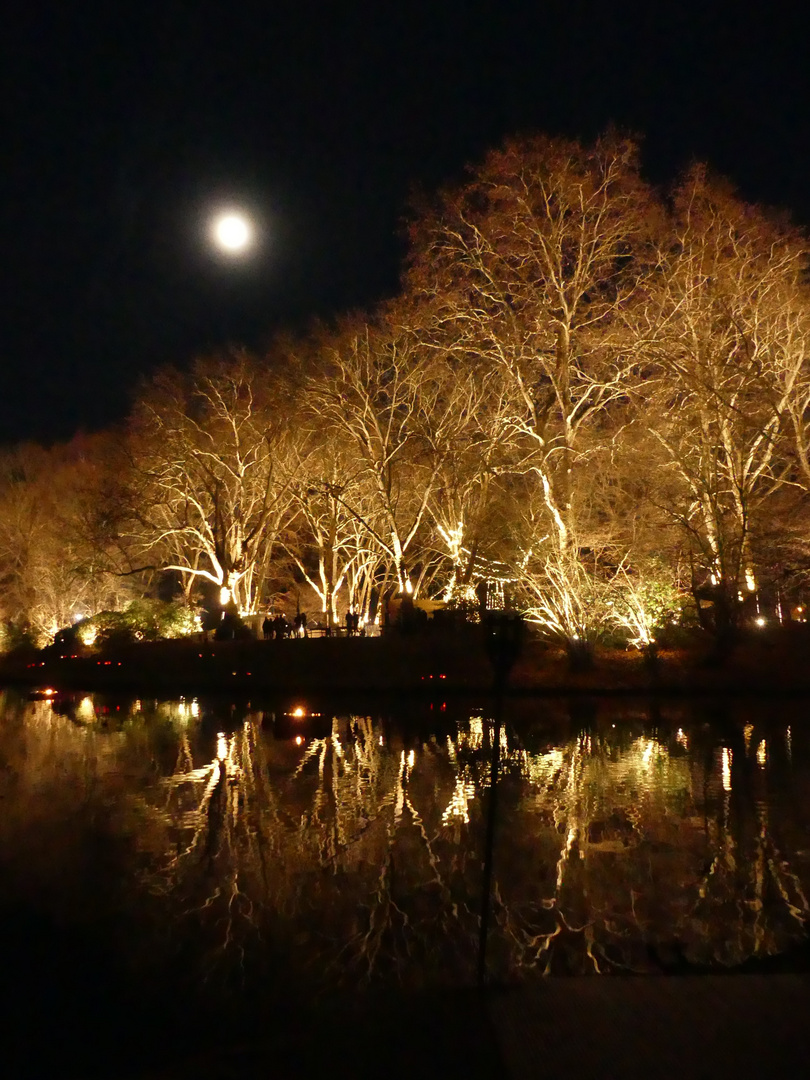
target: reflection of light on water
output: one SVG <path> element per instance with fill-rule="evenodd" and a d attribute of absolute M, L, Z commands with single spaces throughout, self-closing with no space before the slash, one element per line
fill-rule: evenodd
<path fill-rule="evenodd" d="M 459 729 L 456 740 L 458 750 L 477 751 L 484 747 L 485 725 L 489 725 L 490 731 L 494 731 L 495 722 L 478 715 L 474 715 L 469 718 L 469 730 Z M 499 729 L 499 744 L 502 751 L 506 752 L 508 748 L 507 734 L 505 726 L 501 725 Z"/>
<path fill-rule="evenodd" d="M 193 698 L 189 703 L 184 698 L 180 698 L 176 706 L 177 714 L 180 719 L 188 719 L 189 717 L 198 718 L 200 714 L 200 706 L 197 698 Z"/>
<path fill-rule="evenodd" d="M 224 733 L 220 731 L 217 735 L 217 744 L 216 755 L 219 760 L 223 762 L 226 758 L 228 753 L 227 741 Z"/>
<path fill-rule="evenodd" d="M 449 804 L 442 815 L 442 823 L 447 824 L 455 818 L 466 824 L 470 822 L 468 804 L 474 798 L 475 788 L 473 782 L 462 777 L 457 777 L 455 788 Z"/>
<path fill-rule="evenodd" d="M 630 817 L 637 815 L 639 798 L 658 798 L 657 793 L 674 790 L 689 791 L 691 782 L 688 757 L 680 756 L 671 757 L 668 747 L 656 739 L 644 735 L 636 737 L 628 747 L 608 746 L 597 738 L 581 735 L 566 749 L 555 747 L 541 753 L 520 753 L 521 771 L 530 784 L 538 790 L 538 805 L 559 796 L 562 800 L 558 824 L 569 817 L 578 821 L 584 805 L 614 799 L 627 805 Z"/>
<path fill-rule="evenodd" d="M 463 737 L 470 749 L 474 750 L 479 749 L 483 746 L 483 739 L 484 733 L 482 716 L 471 716 L 469 722 L 469 733 L 460 733 L 460 737 Z"/>
<path fill-rule="evenodd" d="M 527 755 L 525 766 L 528 780 L 532 783 L 544 786 L 552 781 L 564 766 L 565 762 L 565 755 L 563 750 L 555 748 L 544 753 Z"/>
<path fill-rule="evenodd" d="M 792 756 L 792 740 L 791 727 L 787 725 L 786 734 L 786 748 L 788 759 L 790 760 Z"/>
<path fill-rule="evenodd" d="M 635 753 L 640 753 L 642 766 L 647 770 L 653 763 L 653 757 L 658 767 L 668 767 L 670 763 L 670 756 L 668 747 L 654 739 L 641 737 L 636 740 L 633 749 Z"/>
<path fill-rule="evenodd" d="M 304 957 L 318 973 L 332 963 L 338 973 L 390 971 L 398 964 L 406 977 L 427 953 L 447 972 L 476 928 L 481 837 L 469 835 L 483 817 L 489 757 L 468 747 L 495 725 L 484 715 L 450 738 L 446 732 L 420 743 L 420 777 L 409 787 L 407 769 L 416 767 L 413 729 L 381 717 L 340 717 L 343 753 L 350 769 L 338 762 L 335 738 L 312 739 L 296 724 L 286 744 L 262 723 L 262 713 L 231 732 L 199 731 L 196 723 L 130 725 L 124 732 L 99 735 L 69 723 L 77 710 L 93 715 L 92 698 L 76 696 L 69 716 L 61 718 L 41 701 L 31 705 L 32 733 L 43 741 L 40 759 L 26 751 L 26 763 L 87 784 L 118 811 L 122 778 L 136 780 L 124 836 L 129 852 L 130 830 L 140 828 L 137 872 L 145 865 L 170 915 L 198 902 L 206 907 L 206 933 L 223 931 L 236 953 L 284 915 L 294 933 L 318 920 L 320 946 L 304 942 Z M 789 828 L 775 832 L 785 807 L 764 783 L 771 745 L 751 737 L 750 753 L 737 761 L 764 764 L 753 789 L 746 769 L 739 775 L 746 797 L 731 813 L 732 754 L 720 744 L 722 729 L 696 735 L 698 753 L 689 757 L 685 732 L 664 716 L 662 745 L 649 718 L 630 711 L 626 721 L 594 725 L 593 734 L 536 727 L 510 734 L 511 753 L 502 758 L 503 783 L 495 866 L 501 947 L 509 970 L 551 971 L 551 955 L 573 974 L 612 958 L 606 970 L 646 967 L 646 940 L 683 940 L 686 958 L 719 964 L 776 952 L 800 936 L 807 910 L 807 861 L 800 860 L 793 875 Z M 178 704 L 145 700 L 147 717 L 177 718 Z M 54 809 L 73 828 L 74 783 Z M 165 747 L 168 735 L 178 743 L 174 776 L 159 779 L 155 768 L 172 768 Z M 37 815 L 43 800 L 38 783 L 30 796 Z M 91 766 L 103 752 L 115 768 Z M 788 770 L 787 783 L 804 781 Z M 272 873 L 263 869 L 272 851 Z"/>
<path fill-rule="evenodd" d="M 748 723 L 744 727 L 743 731 L 746 753 L 749 751 L 751 738 L 754 728 L 752 724 Z"/>
<path fill-rule="evenodd" d="M 86 723 L 92 723 L 95 719 L 95 710 L 92 698 L 90 696 L 86 696 L 81 699 L 76 708 L 76 716 L 79 721 Z"/>
<path fill-rule="evenodd" d="M 566 855 L 569 855 L 577 838 L 577 829 L 574 827 L 569 827 L 564 850 Z"/>
<path fill-rule="evenodd" d="M 557 889 L 561 889 L 565 875 L 566 865 L 566 861 L 571 857 L 571 853 L 578 839 L 578 829 L 576 825 L 570 825 L 567 832 L 566 841 L 557 863 Z M 580 859 L 584 859 L 584 852 L 578 851 L 577 853 Z"/>

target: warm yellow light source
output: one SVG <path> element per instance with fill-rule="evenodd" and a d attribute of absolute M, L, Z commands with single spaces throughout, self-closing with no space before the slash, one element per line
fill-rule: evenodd
<path fill-rule="evenodd" d="M 766 624 L 766 619 L 762 616 L 758 616 L 755 620 L 755 624 L 759 627 L 764 627 Z"/>
<path fill-rule="evenodd" d="M 292 711 L 292 716 L 299 718 L 306 716 L 306 712 L 304 708 L 299 706 Z"/>
<path fill-rule="evenodd" d="M 231 598 L 231 592 L 229 588 L 223 586 L 220 590 L 220 603 L 222 607 L 226 606 L 229 602 Z"/>
<path fill-rule="evenodd" d="M 214 240 L 219 248 L 228 253 L 237 253 L 243 251 L 249 246 L 252 236 L 252 231 L 249 221 L 243 215 L 233 212 L 227 212 L 216 219 L 213 229 Z"/>

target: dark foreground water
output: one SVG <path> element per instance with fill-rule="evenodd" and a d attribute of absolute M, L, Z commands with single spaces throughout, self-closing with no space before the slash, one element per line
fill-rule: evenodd
<path fill-rule="evenodd" d="M 309 715 L 295 716 L 295 705 L 196 700 L 162 702 L 93 696 L 34 701 L 9 692 L 0 697 L 0 952 L 7 1021 L 30 1027 L 32 1013 L 55 1016 L 67 1031 L 100 1016 L 130 1031 L 161 1018 L 167 1029 L 236 1012 L 258 1016 L 366 989 L 460 987 L 474 985 L 479 961 L 482 876 L 495 730 L 492 705 L 388 702 L 373 709 L 300 702 Z M 491 980 L 516 981 L 552 974 L 660 973 L 730 968 L 803 956 L 810 889 L 810 723 L 807 702 L 745 703 L 526 700 L 505 705 L 501 738 L 487 966 Z"/>

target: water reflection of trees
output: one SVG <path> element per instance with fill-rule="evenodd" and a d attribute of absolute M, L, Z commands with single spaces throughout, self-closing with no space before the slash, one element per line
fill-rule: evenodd
<path fill-rule="evenodd" d="M 579 972 L 682 970 L 733 964 L 787 950 L 804 939 L 808 905 L 806 896 L 807 864 L 794 865 L 801 844 L 791 832 L 793 817 L 779 813 L 779 792 L 788 790 L 792 781 L 785 767 L 785 732 L 738 736 L 739 725 L 646 728 L 629 735 L 626 722 L 616 727 L 603 723 L 541 750 L 512 752 L 512 766 L 529 784 L 503 813 L 496 902 L 504 967 L 510 971 Z"/>
<path fill-rule="evenodd" d="M 57 912 L 63 921 L 89 921 L 101 915 L 103 899 L 98 892 L 87 894 L 78 886 L 95 860 L 100 879 L 110 868 L 110 852 L 106 844 L 108 818 L 103 811 L 109 791 L 115 788 L 117 765 L 122 743 L 115 738 L 107 738 L 93 730 L 81 730 L 56 715 L 49 701 L 27 701 L 13 693 L 1 692 L 0 701 L 0 902 L 19 903 Z"/>
<path fill-rule="evenodd" d="M 180 736 L 177 766 L 163 784 L 164 803 L 152 822 L 162 836 L 163 854 L 154 884 L 212 932 L 211 963 L 231 952 L 242 958 L 257 945 L 283 948 L 294 968 L 341 982 L 393 976 L 404 979 L 470 979 L 476 959 L 481 850 L 493 724 L 475 715 L 451 734 L 406 743 L 396 729 L 364 716 L 335 719 L 326 736 L 274 742 L 254 713 L 233 734 L 219 735 L 208 762 L 198 765 L 187 733 Z M 643 716 L 635 724 L 601 722 L 533 749 L 501 729 L 503 770 L 493 903 L 497 928 L 491 956 L 498 973 L 649 971 L 674 966 L 730 964 L 784 950 L 802 938 L 808 909 L 805 864 L 793 865 L 801 845 L 790 815 L 780 814 L 778 790 L 791 786 L 784 730 L 778 734 L 686 724 L 654 726 Z"/>
<path fill-rule="evenodd" d="M 475 975 L 484 826 L 494 724 L 481 713 L 425 734 L 409 723 L 352 715 L 324 720 L 321 730 L 293 729 L 280 738 L 270 715 L 245 708 L 133 700 L 126 709 L 81 699 L 69 715 L 44 702 L 7 704 L 4 716 L 0 855 L 23 891 L 50 896 L 64 918 L 100 918 L 106 904 L 124 905 L 132 962 L 152 971 L 172 957 L 192 980 L 256 977 L 278 986 L 326 987 L 392 978 L 412 983 L 469 982 Z M 533 720 L 501 728 L 501 765 L 490 962 L 494 974 L 641 971 L 735 964 L 787 950 L 804 937 L 810 874 L 810 751 L 802 729 L 753 717 L 712 715 L 674 706 L 663 715 L 603 707 L 587 715 L 569 714 L 553 727 L 551 708 L 537 706 Z M 97 866 L 101 841 L 108 866 Z"/>
<path fill-rule="evenodd" d="M 235 955 L 241 963 L 258 947 L 284 951 L 292 967 L 336 982 L 393 976 L 404 979 L 469 979 L 475 964 L 482 838 L 493 724 L 475 715 L 450 735 L 406 742 L 394 728 L 360 715 L 334 720 L 328 736 L 275 741 L 262 729 L 261 714 L 250 714 L 232 734 L 218 734 L 203 765 L 187 730 L 180 733 L 177 763 L 161 786 L 163 802 L 152 807 L 152 850 L 162 852 L 151 883 L 210 934 L 210 965 Z M 498 973 L 648 971 L 672 966 L 731 964 L 785 950 L 802 938 L 808 910 L 805 863 L 793 864 L 801 843 L 791 817 L 780 812 L 778 791 L 790 789 L 787 733 L 755 732 L 753 728 L 653 725 L 643 716 L 633 725 L 601 721 L 532 749 L 501 729 L 503 770 L 493 903 L 497 928 L 492 957 Z"/>
<path fill-rule="evenodd" d="M 442 826 L 442 810 L 451 800 L 455 772 L 436 740 L 410 747 L 368 717 L 356 716 L 334 721 L 329 736 L 276 742 L 261 730 L 261 714 L 253 714 L 233 734 L 218 733 L 214 755 L 203 765 L 196 764 L 189 734 L 181 731 L 176 768 L 162 784 L 163 800 L 153 806 L 150 824 L 152 850 L 162 847 L 162 857 L 151 883 L 185 914 L 208 928 L 211 944 L 209 963 L 244 962 L 253 948 L 277 949 L 298 972 L 315 971 L 319 982 L 364 980 L 372 976 L 466 978 L 474 963 L 475 904 L 479 857 Z M 421 776 L 414 776 L 418 753 Z"/>

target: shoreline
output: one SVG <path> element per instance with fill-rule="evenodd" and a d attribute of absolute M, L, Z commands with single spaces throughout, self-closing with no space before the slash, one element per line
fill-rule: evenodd
<path fill-rule="evenodd" d="M 385 695 L 396 694 L 429 698 L 495 693 L 494 670 L 480 631 L 449 635 L 427 634 L 411 637 L 291 639 L 279 641 L 210 642 L 186 639 L 128 644 L 60 656 L 52 648 L 0 656 L 0 684 L 32 688 L 50 686 L 57 690 L 119 690 L 154 691 L 167 694 L 251 692 Z M 504 692 L 511 697 L 558 695 L 634 695 L 674 696 L 700 694 L 747 695 L 798 695 L 810 693 L 810 633 L 794 633 L 792 628 L 764 638 L 741 640 L 721 665 L 711 664 L 705 643 L 693 648 L 662 649 L 652 666 L 638 650 L 597 648 L 592 668 L 572 671 L 564 650 L 538 640 L 528 641 L 509 675 Z"/>

